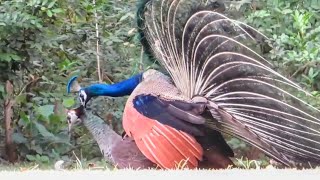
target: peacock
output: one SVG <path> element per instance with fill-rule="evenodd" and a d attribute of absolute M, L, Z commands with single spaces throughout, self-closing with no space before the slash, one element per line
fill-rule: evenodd
<path fill-rule="evenodd" d="M 102 119 L 92 113 L 89 109 L 85 110 L 84 106 L 79 106 L 79 107 L 72 109 L 67 110 L 67 119 L 70 133 L 72 129 L 75 125 L 83 124 L 93 136 L 99 147 L 103 155 L 107 162 L 115 166 L 120 169 L 128 168 L 135 169 L 142 169 L 155 168 L 156 164 L 153 163 L 143 155 L 136 145 L 132 138 L 128 137 L 123 138 L 109 127 Z M 125 153 L 122 152 L 125 151 Z"/>
<path fill-rule="evenodd" d="M 189 168 L 198 167 L 205 157 L 213 162 L 218 160 L 210 157 L 220 152 L 226 160 L 234 155 L 232 151 L 224 139 L 224 135 L 230 135 L 238 138 L 258 148 L 270 157 L 289 167 L 320 165 L 320 111 L 308 103 L 313 96 L 296 83 L 277 72 L 269 61 L 262 56 L 259 48 L 261 44 L 267 41 L 267 37 L 249 25 L 228 17 L 223 7 L 223 3 L 212 0 L 150 0 L 143 2 L 137 12 L 139 30 L 141 37 L 141 43 L 148 54 L 158 62 L 166 71 L 150 69 L 115 84 L 93 84 L 82 88 L 77 81 L 77 77 L 71 77 L 67 85 L 68 92 L 78 92 L 79 99 L 85 108 L 91 98 L 98 96 L 109 96 L 113 97 L 128 96 L 123 113 L 123 127 L 127 136 L 133 139 L 141 152 L 151 161 L 163 168 L 168 169 L 174 168 L 177 162 L 186 160 Z"/>

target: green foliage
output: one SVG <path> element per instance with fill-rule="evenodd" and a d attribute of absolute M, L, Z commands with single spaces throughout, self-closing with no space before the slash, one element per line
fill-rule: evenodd
<path fill-rule="evenodd" d="M 278 1 L 264 0 L 262 6 L 263 9 L 254 11 L 249 11 L 246 21 L 265 33 L 270 37 L 270 43 L 273 48 L 268 55 L 280 69 L 283 73 L 289 77 L 294 78 L 303 85 L 308 87 L 312 91 L 320 91 L 320 67 L 319 62 L 320 36 L 320 23 L 318 20 L 320 16 L 319 12 L 320 8 L 320 2 L 316 0 L 301 1 L 295 0 L 276 0 Z"/>
<path fill-rule="evenodd" d="M 34 155 L 36 156 L 30 155 L 26 155 L 26 157 L 29 161 L 34 162 L 36 162 L 40 164 L 45 163 L 49 163 L 49 159 L 48 156 L 41 156 L 38 154 Z"/>
<path fill-rule="evenodd" d="M 64 108 L 70 108 L 74 106 L 75 102 L 74 96 L 67 95 L 65 87 L 68 78 L 76 74 L 83 78 L 83 84 L 97 81 L 96 70 L 96 37 L 94 12 L 97 12 L 99 25 L 100 41 L 101 66 L 106 83 L 111 83 L 125 78 L 139 71 L 138 65 L 145 63 L 140 60 L 140 46 L 137 40 L 136 31 L 134 27 L 134 20 L 135 1 L 120 2 L 110 1 L 98 1 L 95 7 L 90 0 L 77 0 L 70 2 L 59 0 L 37 0 L 17 1 L 1 0 L 0 5 L 0 99 L 1 106 L 5 97 L 4 88 L 4 81 L 9 80 L 14 84 L 14 97 L 15 101 L 13 123 L 14 133 L 13 138 L 18 147 L 20 159 L 39 163 L 47 161 L 43 158 L 48 158 L 52 161 L 60 159 L 71 158 L 71 150 L 76 147 L 76 153 L 84 149 L 87 158 L 92 158 L 101 155 L 96 145 L 94 149 L 85 145 L 88 141 L 92 143 L 90 135 L 83 135 L 85 130 L 80 130 L 81 137 L 70 141 L 67 132 L 67 126 Z M 123 106 L 126 98 L 120 98 L 116 100 L 106 100 L 103 108 L 109 111 L 97 110 L 103 117 L 109 114 L 113 123 L 120 131 Z M 1 111 L 0 120 L 3 115 Z"/>
<path fill-rule="evenodd" d="M 74 75 L 78 75 L 84 85 L 97 81 L 95 20 L 99 21 L 99 35 L 101 66 L 104 83 L 110 83 L 117 82 L 145 69 L 157 66 L 142 56 L 135 22 L 136 0 L 117 1 L 113 0 L 97 0 L 95 7 L 91 0 L 75 0 L 71 1 L 57 0 L 0 0 L 0 110 L 6 95 L 4 89 L 4 81 L 9 80 L 14 84 L 14 110 L 13 125 L 14 131 L 13 138 L 18 147 L 20 159 L 39 164 L 47 164 L 51 161 L 74 159 L 80 168 L 83 159 L 87 160 L 102 156 L 98 148 L 86 130 L 82 128 L 76 129 L 70 140 L 67 131 L 67 125 L 63 108 L 71 108 L 76 104 L 75 96 L 66 94 L 65 86 L 68 78 Z M 315 97 L 320 97 L 320 78 L 319 57 L 320 41 L 319 36 L 320 28 L 319 16 L 320 4 L 318 0 L 264 0 L 258 1 L 250 0 L 232 1 L 230 8 L 234 7 L 237 13 L 233 14 L 269 36 L 272 49 L 264 54 L 267 58 L 272 59 L 277 68 L 286 76 L 291 77 L 313 92 Z M 98 103 L 93 106 L 99 116 L 103 118 L 118 132 L 122 132 L 121 118 L 126 98 L 101 98 Z M 228 138 L 228 142 L 235 151 L 237 157 L 250 156 L 251 148 L 244 143 L 235 138 Z M 257 168 L 268 164 L 264 157 L 259 157 L 261 161 L 252 161 L 253 157 L 246 160 L 238 159 L 237 163 L 245 168 Z M 74 158 L 81 154 L 80 161 Z M 0 138 L 4 131 L 0 128 Z M 3 115 L 1 110 L 0 115 L 0 123 Z"/>

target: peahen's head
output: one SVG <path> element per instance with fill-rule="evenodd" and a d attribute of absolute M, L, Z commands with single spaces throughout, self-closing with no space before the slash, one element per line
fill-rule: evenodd
<path fill-rule="evenodd" d="M 90 85 L 86 87 L 81 87 L 77 81 L 77 76 L 75 76 L 69 79 L 67 86 L 67 93 L 74 92 L 78 92 L 78 97 L 80 101 L 81 105 L 82 105 L 86 108 L 87 104 L 90 100 L 92 98 L 98 96 L 105 96 L 118 97 L 123 96 L 130 95 L 132 92 L 141 81 L 143 76 L 142 73 L 130 77 L 130 78 L 120 82 L 111 85 L 107 84 L 99 83 Z"/>
<path fill-rule="evenodd" d="M 67 110 L 67 115 L 68 131 L 69 135 L 73 127 L 82 123 L 82 121 L 81 117 L 85 114 L 85 110 L 84 106 L 80 105 L 79 107 L 73 109 Z"/>

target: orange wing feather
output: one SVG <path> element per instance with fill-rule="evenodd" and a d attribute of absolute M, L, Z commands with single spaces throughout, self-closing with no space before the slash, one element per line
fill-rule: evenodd
<path fill-rule="evenodd" d="M 161 167 L 167 169 L 172 169 L 176 168 L 178 163 L 184 160 L 187 160 L 187 168 L 193 168 L 198 167 L 198 161 L 202 159 L 203 154 L 203 150 L 201 146 L 193 137 L 186 133 L 175 129 L 169 126 L 162 124 L 155 120 L 146 117 L 142 115 L 133 108 L 132 101 L 128 101 L 125 108 L 123 116 L 123 126 L 126 133 L 134 139 L 138 147 L 145 156 L 153 162 L 157 164 Z"/>

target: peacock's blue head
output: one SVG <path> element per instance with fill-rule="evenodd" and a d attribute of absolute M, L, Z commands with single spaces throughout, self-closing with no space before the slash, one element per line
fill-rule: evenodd
<path fill-rule="evenodd" d="M 86 108 L 87 104 L 90 100 L 92 98 L 98 96 L 105 96 L 118 97 L 123 96 L 130 95 L 137 85 L 141 82 L 143 77 L 143 73 L 141 73 L 130 77 L 130 78 L 120 82 L 112 84 L 108 84 L 100 83 L 92 84 L 86 87 L 82 88 L 78 83 L 76 80 L 77 78 L 76 76 L 69 79 L 69 81 L 67 85 L 67 93 L 74 92 L 78 92 L 78 97 L 81 104 L 82 105 Z"/>
<path fill-rule="evenodd" d="M 81 105 L 83 105 L 85 108 L 88 102 L 91 98 L 92 97 L 88 95 L 91 95 L 87 93 L 86 90 L 87 89 L 80 89 L 79 92 L 79 98 Z"/>
<path fill-rule="evenodd" d="M 120 96 L 119 92 L 118 91 L 114 93 L 114 87 L 111 85 L 99 83 L 97 84 L 93 84 L 86 87 L 80 89 L 78 95 L 79 100 L 81 104 L 82 105 L 86 108 L 87 107 L 87 103 L 91 100 L 91 98 L 98 96 L 111 96 L 115 97 L 116 96 Z"/>

